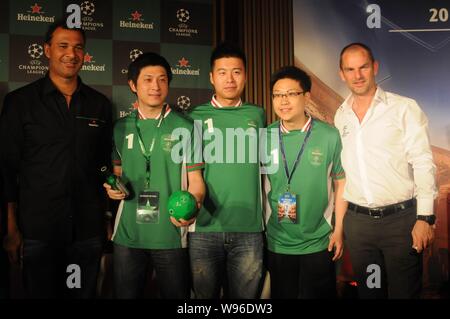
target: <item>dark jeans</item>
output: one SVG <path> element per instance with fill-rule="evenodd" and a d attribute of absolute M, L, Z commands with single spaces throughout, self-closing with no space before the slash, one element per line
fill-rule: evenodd
<path fill-rule="evenodd" d="M 333 253 L 326 250 L 320 252 L 302 255 L 290 255 L 268 252 L 268 266 L 270 275 L 271 295 L 271 299 L 293 299 L 297 298 L 306 299 L 331 299 L 336 298 L 336 278 L 335 265 L 332 259 Z"/>
<path fill-rule="evenodd" d="M 201 299 L 219 299 L 221 287 L 224 286 L 224 294 L 226 298 L 239 299 L 252 299 L 260 297 L 263 271 L 263 233 L 200 233 L 194 232 L 189 234 L 189 250 L 191 262 L 193 281 L 193 287 L 196 298 Z"/>
<path fill-rule="evenodd" d="M 98 274 L 103 245 L 103 238 L 96 237 L 91 239 L 80 241 L 65 245 L 64 243 L 25 239 L 23 251 L 24 283 L 30 298 L 60 298 L 64 297 L 77 298 L 94 298 L 96 293 L 97 276 Z M 68 288 L 68 282 L 72 284 L 77 282 L 75 278 L 77 271 L 67 267 L 70 265 L 79 265 L 80 287 Z"/>
<path fill-rule="evenodd" d="M 147 274 L 155 270 L 156 275 L 156 279 L 161 297 L 165 299 L 189 299 L 190 295 L 190 274 L 188 252 L 187 248 L 173 249 L 144 249 L 132 248 L 116 244 L 114 244 L 113 259 L 114 283 L 116 297 L 122 299 L 134 299 L 142 297 L 144 293 Z"/>
<path fill-rule="evenodd" d="M 412 230 L 416 221 L 416 207 L 412 207 L 403 211 L 382 218 L 376 219 L 367 215 L 357 213 L 348 209 L 344 219 L 344 231 L 346 239 L 346 244 L 349 250 L 352 266 L 358 286 L 358 293 L 360 298 L 368 299 L 387 298 L 418 298 L 420 294 L 422 278 L 422 254 L 417 254 L 412 248 Z M 379 265 L 381 286 L 374 285 L 376 272 L 373 267 L 368 265 Z"/>

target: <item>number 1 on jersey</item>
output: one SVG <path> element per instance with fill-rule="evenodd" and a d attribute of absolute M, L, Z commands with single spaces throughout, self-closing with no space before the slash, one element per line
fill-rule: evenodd
<path fill-rule="evenodd" d="M 213 122 L 212 118 L 210 118 L 208 119 L 203 122 L 207 125 L 208 129 L 208 133 L 213 133 L 214 131 Z"/>
<path fill-rule="evenodd" d="M 133 144 L 134 134 L 130 134 L 126 136 L 126 138 L 128 142 L 128 149 L 132 149 L 133 148 Z"/>

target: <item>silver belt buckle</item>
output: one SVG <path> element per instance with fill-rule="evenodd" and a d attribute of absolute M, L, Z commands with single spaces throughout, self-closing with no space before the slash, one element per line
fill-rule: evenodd
<path fill-rule="evenodd" d="M 382 209 L 376 208 L 372 209 L 369 209 L 369 216 L 370 216 L 376 219 L 379 219 L 383 217 L 383 213 Z"/>

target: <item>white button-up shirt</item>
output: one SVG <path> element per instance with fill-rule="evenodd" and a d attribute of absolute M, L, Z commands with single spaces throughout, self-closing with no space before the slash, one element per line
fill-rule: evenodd
<path fill-rule="evenodd" d="M 429 139 L 427 118 L 415 100 L 385 91 L 378 87 L 372 102 L 361 123 L 352 109 L 353 98 L 351 94 L 338 109 L 335 116 L 335 124 L 339 131 L 341 136 L 343 147 L 341 155 L 342 164 L 346 174 L 346 182 L 344 194 L 344 198 L 348 201 L 361 206 L 370 207 L 379 207 L 404 201 L 415 197 L 417 201 L 417 215 L 428 215 L 433 214 L 433 203 L 437 193 L 435 182 L 435 171 Z"/>

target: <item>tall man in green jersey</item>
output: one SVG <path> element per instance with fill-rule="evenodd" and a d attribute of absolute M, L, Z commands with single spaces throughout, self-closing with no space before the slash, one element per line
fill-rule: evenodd
<path fill-rule="evenodd" d="M 264 110 L 260 107 L 242 102 L 241 97 L 246 81 L 246 57 L 240 50 L 228 44 L 221 44 L 212 52 L 210 79 L 215 91 L 211 101 L 205 104 L 195 107 L 189 115 L 195 120 L 196 124 L 202 125 L 203 137 L 203 158 L 205 162 L 204 178 L 207 186 L 207 192 L 204 204 L 194 224 L 190 226 L 189 241 L 189 249 L 195 296 L 202 299 L 219 298 L 222 286 L 226 298 L 258 298 L 261 284 L 263 249 L 263 225 L 261 203 L 258 146 L 258 131 L 265 123 Z"/>
<path fill-rule="evenodd" d="M 177 220 L 169 216 L 167 205 L 168 198 L 174 192 L 182 189 L 182 178 L 187 178 L 188 189 L 195 197 L 199 206 L 203 199 L 205 188 L 201 172 L 203 165 L 200 161 L 196 162 L 190 140 L 193 130 L 193 123 L 171 110 L 165 102 L 167 97 L 172 76 L 170 65 L 162 56 L 149 52 L 138 57 L 128 68 L 128 82 L 131 89 L 137 96 L 138 108 L 128 116 L 117 121 L 114 128 L 114 142 L 116 151 L 113 155 L 114 173 L 128 181 L 131 188 L 131 195 L 125 198 L 125 194 L 104 184 L 110 198 L 122 201 L 119 206 L 113 236 L 114 247 L 113 260 L 115 293 L 118 298 L 136 298 L 142 295 L 149 266 L 155 270 L 161 297 L 166 298 L 187 299 L 190 295 L 190 284 L 189 261 L 187 247 L 187 226 L 193 221 Z M 179 141 L 174 131 L 184 130 L 190 138 Z M 186 164 L 176 156 L 179 152 L 174 150 L 181 142 L 183 155 L 186 159 Z"/>
<path fill-rule="evenodd" d="M 268 207 L 267 239 L 268 243 L 268 265 L 271 278 L 271 298 L 332 298 L 336 296 L 336 279 L 334 261 L 341 257 L 343 250 L 343 219 L 347 206 L 342 196 L 345 177 L 340 161 L 341 145 L 339 133 L 336 129 L 305 114 L 305 107 L 310 99 L 311 79 L 305 72 L 295 67 L 285 67 L 276 72 L 271 78 L 271 90 L 274 110 L 280 119 L 269 126 L 267 132 L 267 144 L 274 163 L 279 165 L 274 173 L 266 175 L 268 180 L 266 184 Z M 335 215 L 334 230 L 331 222 L 334 209 Z"/>

